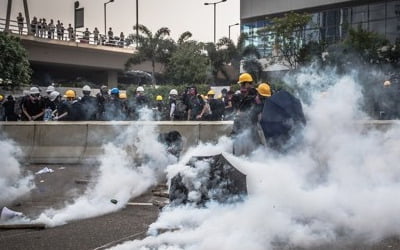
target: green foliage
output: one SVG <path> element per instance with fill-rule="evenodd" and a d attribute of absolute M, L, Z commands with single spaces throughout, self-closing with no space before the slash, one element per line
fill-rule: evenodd
<path fill-rule="evenodd" d="M 208 61 L 207 57 L 201 53 L 202 46 L 194 41 L 192 42 L 188 42 L 182 43 L 172 55 L 166 67 L 166 74 L 168 79 L 172 82 L 183 84 L 188 84 L 205 83 L 207 79 L 207 75 Z"/>
<path fill-rule="evenodd" d="M 138 25 L 138 29 L 140 33 L 139 35 L 133 34 L 129 35 L 129 40 L 139 43 L 138 52 L 135 54 L 127 61 L 125 65 L 127 69 L 133 64 L 138 64 L 143 62 L 146 60 L 150 60 L 152 65 L 152 70 L 153 82 L 155 79 L 154 75 L 155 73 L 155 63 L 158 62 L 165 63 L 169 57 L 170 49 L 174 47 L 173 45 L 173 41 L 166 38 L 170 35 L 170 30 L 165 27 L 160 28 L 154 35 L 146 26 L 142 25 Z M 134 29 L 137 28 L 135 24 Z"/>
<path fill-rule="evenodd" d="M 311 15 L 307 14 L 303 14 L 291 12 L 286 14 L 282 17 L 276 17 L 271 19 L 271 24 L 264 30 L 262 30 L 260 34 L 272 34 L 274 42 L 274 47 L 278 49 L 283 59 L 288 63 L 290 67 L 294 69 L 297 67 L 299 60 L 299 53 L 304 44 L 305 32 L 305 28 L 307 24 L 311 21 Z"/>
<path fill-rule="evenodd" d="M 19 38 L 15 37 L 4 32 L 0 32 L 0 77 L 1 79 L 0 86 L 5 89 L 14 89 L 19 87 L 30 83 L 32 71 L 30 67 L 26 50 L 21 46 Z"/>

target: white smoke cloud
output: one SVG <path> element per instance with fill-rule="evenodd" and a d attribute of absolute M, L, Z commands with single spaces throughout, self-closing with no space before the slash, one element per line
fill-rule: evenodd
<path fill-rule="evenodd" d="M 61 225 L 73 220 L 88 218 L 97 216 L 116 211 L 124 207 L 129 200 L 142 194 L 152 186 L 158 184 L 159 180 L 165 176 L 165 167 L 177 159 L 167 154 L 164 146 L 157 141 L 157 132 L 155 127 L 147 124 L 144 126 L 128 126 L 114 142 L 103 145 L 105 154 L 99 158 L 100 164 L 98 171 L 98 177 L 95 183 L 87 190 L 83 196 L 79 197 L 62 209 L 49 209 L 44 212 L 34 221 L 44 223 L 49 226 L 56 226 Z M 109 201 L 113 199 L 117 200 L 116 205 Z"/>
<path fill-rule="evenodd" d="M 29 193 L 34 187 L 33 176 L 27 173 L 23 173 L 23 169 L 22 169 L 18 159 L 22 156 L 22 151 L 13 141 L 6 139 L 3 136 L 0 141 L 0 158 L 2 162 L 1 164 L 0 187 L 1 192 L 0 199 L 0 208 L 9 203 L 15 200 L 22 195 Z"/>
<path fill-rule="evenodd" d="M 299 86 L 307 85 L 309 102 L 304 108 L 308 123 L 303 132 L 302 141 L 296 149 L 285 155 L 273 153 L 266 149 L 259 149 L 248 158 L 226 155 L 229 160 L 247 175 L 248 189 L 249 194 L 245 201 L 234 204 L 220 204 L 212 202 L 205 207 L 186 205 L 165 208 L 156 222 L 151 225 L 146 238 L 118 245 L 112 249 L 271 249 L 278 247 L 303 247 L 320 246 L 326 244 L 342 244 L 358 242 L 374 243 L 384 238 L 400 233 L 398 214 L 400 203 L 397 198 L 400 194 L 400 169 L 397 165 L 400 160 L 400 149 L 397 145 L 400 137 L 400 129 L 397 124 L 384 131 L 372 129 L 366 131 L 358 120 L 367 118 L 359 109 L 361 98 L 361 89 L 354 75 L 339 77 L 330 72 L 312 73 L 302 72 L 291 80 Z M 179 171 L 185 171 L 185 164 L 192 155 L 218 154 L 217 148 L 230 152 L 221 143 L 213 146 L 202 145 L 189 151 L 179 163 L 168 167 L 169 179 Z M 159 234 L 158 229 L 171 229 Z"/>

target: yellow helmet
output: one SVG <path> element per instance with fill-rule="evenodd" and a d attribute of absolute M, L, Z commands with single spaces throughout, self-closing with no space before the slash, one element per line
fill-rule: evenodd
<path fill-rule="evenodd" d="M 157 95 L 156 97 L 156 101 L 162 101 L 163 99 L 161 95 Z"/>
<path fill-rule="evenodd" d="M 219 94 L 217 97 L 217 99 L 222 99 L 222 94 Z"/>
<path fill-rule="evenodd" d="M 261 83 L 257 88 L 258 93 L 262 96 L 269 97 L 271 96 L 271 89 L 269 85 L 270 84 L 265 83 Z"/>
<path fill-rule="evenodd" d="M 119 98 L 122 99 L 126 99 L 127 98 L 127 94 L 124 92 L 120 92 L 119 94 Z"/>
<path fill-rule="evenodd" d="M 3 101 L 4 98 L 3 95 L 0 95 L 0 102 Z"/>
<path fill-rule="evenodd" d="M 239 80 L 238 82 L 239 84 L 243 82 L 253 82 L 253 80 L 252 76 L 248 73 L 244 73 L 239 76 Z"/>
<path fill-rule="evenodd" d="M 211 89 L 211 90 L 208 91 L 207 95 L 215 95 L 215 91 Z"/>
<path fill-rule="evenodd" d="M 66 97 L 69 98 L 75 98 L 76 97 L 75 92 L 76 91 L 71 90 L 67 90 L 65 93 Z"/>

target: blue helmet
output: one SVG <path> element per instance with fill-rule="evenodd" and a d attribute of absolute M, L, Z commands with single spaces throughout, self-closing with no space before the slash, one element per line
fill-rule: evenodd
<path fill-rule="evenodd" d="M 119 92 L 119 89 L 117 88 L 112 88 L 111 90 L 111 94 L 117 94 L 118 96 Z"/>

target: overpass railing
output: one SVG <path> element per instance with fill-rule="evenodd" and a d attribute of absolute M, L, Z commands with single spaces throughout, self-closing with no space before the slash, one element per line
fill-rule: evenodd
<path fill-rule="evenodd" d="M 67 29 L 69 27 L 64 27 L 64 31 L 61 36 L 57 36 L 57 31 L 55 28 L 53 35 L 49 35 L 48 30 L 44 30 L 41 33 L 36 26 L 36 33 L 28 34 L 27 22 L 23 23 L 21 31 L 16 20 L 10 20 L 8 31 L 13 34 L 17 34 L 23 36 L 32 36 L 44 39 L 54 40 L 69 41 L 80 43 L 90 44 L 95 45 L 116 47 L 125 48 L 134 48 L 132 44 L 128 41 L 126 39 L 122 40 L 117 36 L 112 39 L 107 39 L 103 34 L 99 34 L 98 40 L 95 40 L 94 34 L 90 30 L 89 40 L 85 36 L 84 31 L 78 30 L 74 31 L 71 38 Z M 6 23 L 6 19 L 0 17 L 0 31 L 5 31 Z"/>

